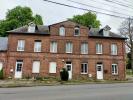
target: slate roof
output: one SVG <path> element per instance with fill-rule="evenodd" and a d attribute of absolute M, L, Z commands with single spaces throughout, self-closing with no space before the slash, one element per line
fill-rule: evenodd
<path fill-rule="evenodd" d="M 109 36 L 104 36 L 103 33 L 103 29 L 93 28 L 91 28 L 89 32 L 89 36 L 91 37 L 100 38 L 115 38 L 122 39 L 126 39 L 126 38 L 121 36 L 121 35 L 116 34 L 110 31 L 109 32 Z"/>
<path fill-rule="evenodd" d="M 6 51 L 7 49 L 8 41 L 8 37 L 0 37 L 0 51 Z"/>
<path fill-rule="evenodd" d="M 25 25 L 25 26 L 18 28 L 7 32 L 10 33 L 21 33 L 34 34 L 41 34 L 44 35 L 42 34 L 47 35 L 49 34 L 49 27 L 48 26 L 40 25 L 36 25 L 35 32 L 28 32 L 28 25 Z"/>

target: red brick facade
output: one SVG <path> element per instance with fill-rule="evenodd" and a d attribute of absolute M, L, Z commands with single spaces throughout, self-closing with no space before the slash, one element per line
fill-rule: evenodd
<path fill-rule="evenodd" d="M 67 21 L 55 24 L 49 26 L 50 30 L 50 35 L 45 35 L 29 34 L 31 35 L 25 34 L 16 34 L 10 33 L 8 37 L 8 45 L 7 56 L 2 53 L 0 53 L 0 60 L 3 60 L 4 64 L 5 72 L 6 77 L 13 77 L 14 79 L 16 62 L 18 60 L 23 60 L 22 74 L 23 78 L 28 76 L 33 77 L 32 70 L 33 61 L 38 60 L 40 61 L 40 71 L 39 76 L 44 77 L 48 77 L 52 76 L 59 77 L 60 70 L 61 70 L 65 63 L 66 62 L 68 61 L 72 63 L 72 78 L 75 79 L 80 79 L 89 78 L 89 75 L 92 75 L 92 78 L 97 79 L 97 71 L 96 66 L 98 62 L 102 63 L 103 67 L 103 79 L 111 80 L 113 79 L 124 80 L 125 78 L 125 44 L 123 39 L 109 38 L 97 38 L 89 37 L 89 28 L 82 26 L 80 26 L 80 36 L 75 36 L 73 35 L 74 31 L 74 27 L 77 25 L 75 23 L 68 21 Z M 25 47 L 24 51 L 20 52 L 17 51 L 17 44 L 20 39 L 25 41 Z M 36 53 L 35 51 L 34 53 L 34 41 L 37 40 L 41 40 L 41 52 Z M 57 65 L 55 74 L 50 74 L 49 71 L 49 62 L 56 62 Z M 50 42 L 52 41 L 56 41 L 57 43 L 57 53 L 50 53 Z M 71 42 L 73 45 L 73 52 L 70 54 L 65 53 L 66 42 Z M 88 43 L 88 54 L 81 54 L 81 43 L 84 42 Z M 103 46 L 103 54 L 96 54 L 96 43 L 101 43 Z M 81 64 L 83 63 L 87 63 L 88 65 L 87 74 L 81 74 Z M 111 55 L 111 45 L 112 43 L 116 44 L 118 49 L 116 50 L 118 51 L 117 55 Z M 118 68 L 118 74 L 113 76 L 112 72 L 112 64 L 117 64 Z M 65 28 L 65 36 L 59 36 L 59 29 L 62 24 Z M 7 59 L 2 59 L 5 58 Z"/>

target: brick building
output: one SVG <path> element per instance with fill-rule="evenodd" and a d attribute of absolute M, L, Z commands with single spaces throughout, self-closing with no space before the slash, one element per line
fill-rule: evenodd
<path fill-rule="evenodd" d="M 57 23 L 47 26 L 35 25 L 34 23 L 30 23 L 30 24 L 14 30 L 7 32 L 9 33 L 8 38 L 8 43 L 6 45 L 8 44 L 7 49 L 3 51 L 1 51 L 0 55 L 0 60 L 5 70 L 5 76 L 8 77 L 18 78 L 29 77 L 34 77 L 38 76 L 45 77 L 59 77 L 62 67 L 66 67 L 69 73 L 69 79 L 84 79 L 88 78 L 101 79 L 105 79 L 110 80 L 114 79 L 123 80 L 125 79 L 125 39 L 119 35 L 112 33 L 109 26 L 105 26 L 103 29 L 90 28 L 80 25 L 70 21 L 65 21 Z"/>

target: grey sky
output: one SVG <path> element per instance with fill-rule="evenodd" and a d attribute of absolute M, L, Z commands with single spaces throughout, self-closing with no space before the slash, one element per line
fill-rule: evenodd
<path fill-rule="evenodd" d="M 82 14 L 86 12 L 87 11 L 77 10 L 79 9 L 70 8 L 62 6 L 49 3 L 46 2 L 42 0 L 0 0 L 0 19 L 4 19 L 7 11 L 9 9 L 15 8 L 14 7 L 19 5 L 22 6 L 26 6 L 31 7 L 32 10 L 34 14 L 40 14 L 43 18 L 44 24 L 47 25 L 62 21 L 68 19 L 66 18 L 71 18 L 73 15 Z M 98 7 L 109 10 L 118 12 L 123 13 L 123 15 L 119 15 L 120 16 L 127 17 L 129 16 L 124 16 L 125 13 L 127 15 L 133 16 L 133 0 L 116 0 L 117 1 L 123 2 L 123 4 L 130 5 L 132 4 L 132 9 L 128 7 L 123 7 L 116 4 L 106 2 L 103 0 L 72 0 L 75 1 Z M 118 29 L 121 23 L 124 19 L 121 19 L 97 13 L 98 18 L 101 22 L 102 26 L 100 27 L 104 27 L 105 25 L 109 25 L 112 29 L 112 31 L 117 32 Z M 71 5 L 75 6 L 89 9 L 94 10 L 101 11 L 106 13 L 118 15 L 114 13 L 109 12 L 102 10 L 94 8 L 81 5 L 76 4 L 68 1 L 66 0 L 51 0 L 54 1 Z"/>

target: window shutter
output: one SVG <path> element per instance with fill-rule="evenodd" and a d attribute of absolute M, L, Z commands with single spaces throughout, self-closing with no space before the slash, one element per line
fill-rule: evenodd
<path fill-rule="evenodd" d="M 72 53 L 73 49 L 73 44 L 71 42 L 67 42 L 66 45 L 66 53 Z"/>
<path fill-rule="evenodd" d="M 37 40 L 39 41 L 35 41 L 34 46 L 34 52 L 41 52 L 41 41 Z"/>
<path fill-rule="evenodd" d="M 26 40 L 18 40 L 17 52 L 18 51 L 24 51 L 25 41 Z"/>
<path fill-rule="evenodd" d="M 88 54 L 88 44 L 86 43 L 82 43 L 81 46 L 81 54 Z"/>
<path fill-rule="evenodd" d="M 56 73 L 56 62 L 50 62 L 49 71 L 49 73 Z"/>
<path fill-rule="evenodd" d="M 57 42 L 53 41 L 50 43 L 50 52 L 55 53 L 57 53 Z"/>
<path fill-rule="evenodd" d="M 33 64 L 32 73 L 39 73 L 40 71 L 40 61 L 34 61 Z"/>

